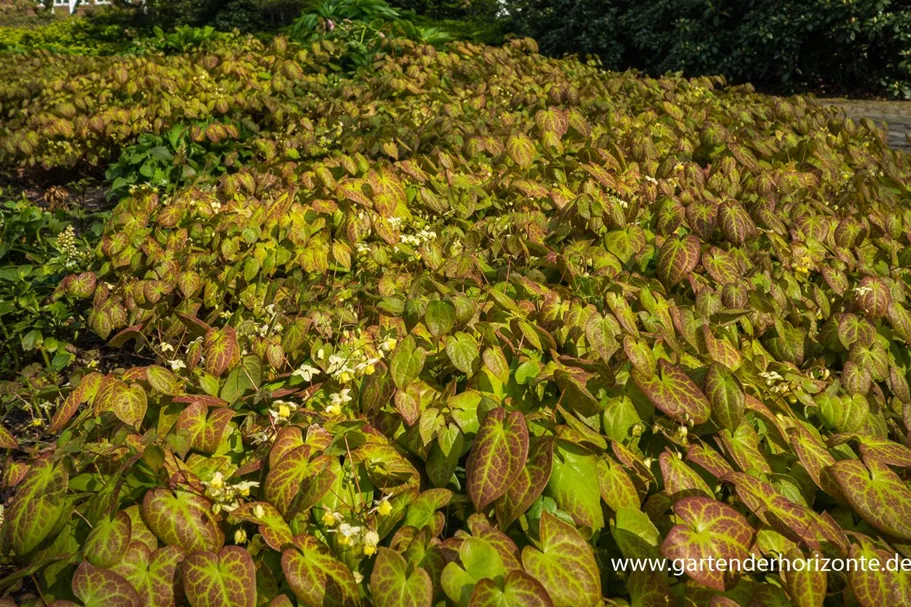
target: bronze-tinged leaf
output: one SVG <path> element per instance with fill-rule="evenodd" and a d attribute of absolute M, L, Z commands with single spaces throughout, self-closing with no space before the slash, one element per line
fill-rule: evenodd
<path fill-rule="evenodd" d="M 300 605 L 308 607 L 359 607 L 361 603 L 357 585 L 350 568 L 333 557 L 327 548 L 315 538 L 308 536 L 298 536 L 294 542 L 294 546 L 283 551 L 281 559 L 282 570 L 289 586 L 297 598 Z"/>
<path fill-rule="evenodd" d="M 826 597 L 827 579 L 827 573 L 820 570 L 812 558 L 807 558 L 798 550 L 792 550 L 787 556 L 792 568 L 784 574 L 785 587 L 792 602 L 797 607 L 822 607 Z M 804 565 L 802 568 L 794 565 L 799 561 L 803 561 Z"/>
<path fill-rule="evenodd" d="M 147 492 L 142 503 L 142 516 L 151 531 L 166 545 L 179 546 L 188 552 L 201 551 L 219 551 L 224 542 L 224 534 L 217 518 L 212 512 L 212 503 L 204 497 L 181 490 L 173 491 L 163 488 L 156 488 Z"/>
<path fill-rule="evenodd" d="M 76 570 L 73 576 L 72 585 L 73 592 L 80 600 L 85 607 L 141 607 L 142 603 L 136 591 L 124 578 L 110 570 L 96 567 L 84 561 Z"/>
<path fill-rule="evenodd" d="M 746 519 L 733 508 L 708 497 L 687 497 L 675 503 L 672 509 L 681 523 L 670 529 L 660 549 L 666 559 L 693 559 L 697 562 L 705 562 L 710 558 L 742 561 L 748 557 L 754 533 Z M 731 589 L 737 582 L 739 576 L 730 570 L 722 571 L 718 568 L 701 567 L 686 571 L 690 578 L 704 585 L 721 592 Z"/>
<path fill-rule="evenodd" d="M 143 607 L 172 607 L 176 606 L 175 597 L 182 596 L 179 572 L 179 566 L 185 556 L 183 549 L 177 546 L 168 546 L 155 550 L 141 541 L 133 541 L 121 560 L 110 569 L 120 575 L 131 584 L 139 596 Z M 152 536 L 153 545 L 158 541 Z"/>
<path fill-rule="evenodd" d="M 721 230 L 727 240 L 737 246 L 742 246 L 750 242 L 756 237 L 757 229 L 753 220 L 740 204 L 731 200 L 720 205 L 718 215 L 718 222 Z"/>
<path fill-rule="evenodd" d="M 545 511 L 540 520 L 540 549 L 530 546 L 525 547 L 522 552 L 522 563 L 526 572 L 543 586 L 552 600 L 555 607 L 595 607 L 601 604 L 601 584 L 600 573 L 592 549 L 572 526 Z"/>
<path fill-rule="evenodd" d="M 528 454 L 529 439 L 527 427 L 524 416 L 519 410 L 508 414 L 504 408 L 497 408 L 490 411 L 481 423 L 466 464 L 467 492 L 477 511 L 482 512 L 490 504 L 505 493 L 525 465 Z"/>
<path fill-rule="evenodd" d="M 486 578 L 479 581 L 475 587 L 467 607 L 554 607 L 554 604 L 543 585 L 532 577 L 522 571 L 515 570 L 508 572 L 503 581 L 502 589 L 492 579 Z"/>
<path fill-rule="evenodd" d="M 887 534 L 905 540 L 911 540 L 911 491 L 887 465 L 874 458 L 868 458 L 863 462 L 856 460 L 841 460 L 828 468 L 828 472 L 838 485 L 844 498 L 859 515 L 870 525 Z"/>
<path fill-rule="evenodd" d="M 523 168 L 527 168 L 532 165 L 537 154 L 534 142 L 528 136 L 523 133 L 518 133 L 508 137 L 506 148 L 509 158 L 518 165 Z"/>
<path fill-rule="evenodd" d="M 110 568 L 121 560 L 126 552 L 131 541 L 132 529 L 131 521 L 128 515 L 121 511 L 112 518 L 104 518 L 96 523 L 86 540 L 83 550 L 86 560 L 98 567 Z"/>
<path fill-rule="evenodd" d="M 855 563 L 866 563 L 865 566 L 850 567 L 847 576 L 853 595 L 860 607 L 877 607 L 906 605 L 911 604 L 911 574 L 903 565 L 906 559 L 877 548 L 870 539 L 864 536 L 858 536 L 859 544 L 852 545 L 849 557 Z M 872 566 L 872 562 L 878 562 L 877 568 Z"/>
<path fill-rule="evenodd" d="M 146 378 L 152 388 L 158 392 L 170 396 L 178 396 L 181 392 L 181 383 L 175 374 L 169 370 L 157 365 L 152 365 L 146 368 Z"/>
<path fill-rule="evenodd" d="M 659 362 L 659 371 L 654 377 L 646 378 L 634 368 L 631 375 L 636 385 L 648 398 L 653 405 L 676 421 L 690 425 L 696 425 L 704 423 L 710 418 L 712 409 L 708 400 L 698 387 L 687 375 L 682 369 L 661 358 Z"/>
<path fill-rule="evenodd" d="M 743 420 L 745 408 L 745 397 L 742 385 L 735 375 L 729 371 L 727 367 L 717 363 L 712 363 L 709 367 L 704 380 L 705 393 L 712 407 L 712 417 L 720 426 L 734 432 Z"/>
<path fill-rule="evenodd" d="M 549 480 L 552 470 L 554 443 L 553 437 L 542 437 L 532 442 L 528 454 L 527 463 L 517 474 L 507 490 L 495 504 L 495 512 L 501 528 L 506 529 L 534 503 L 543 492 Z"/>
<path fill-rule="evenodd" d="M 61 431 L 75 414 L 80 405 L 87 402 L 93 401 L 104 378 L 100 373 L 92 372 L 83 377 L 79 384 L 69 394 L 64 401 L 63 405 L 56 410 L 49 427 L 48 432 L 55 435 Z"/>
<path fill-rule="evenodd" d="M 208 552 L 195 552 L 186 557 L 182 564 L 183 587 L 191 607 L 256 607 L 256 573 L 253 559 L 247 550 L 238 546 L 229 546 L 221 549 L 220 553 Z"/>
<path fill-rule="evenodd" d="M 694 236 L 688 236 L 681 238 L 671 236 L 666 238 L 659 251 L 657 272 L 660 280 L 669 287 L 677 284 L 689 275 L 698 265 L 701 253 L 700 240 Z"/>
<path fill-rule="evenodd" d="M 427 571 L 420 567 L 410 567 L 403 556 L 389 549 L 380 547 L 370 580 L 370 591 L 374 607 L 431 607 L 433 600 L 433 583 Z"/>
<path fill-rule="evenodd" d="M 35 461 L 21 483 L 12 501 L 6 509 L 2 531 L 8 544 L 18 556 L 28 555 L 48 536 L 64 512 L 66 495 L 69 480 L 66 468 L 61 464 L 55 464 L 50 457 L 42 457 Z"/>
<path fill-rule="evenodd" d="M 7 429 L 0 425 L 0 449 L 14 450 L 18 449 L 19 445 L 17 440 L 15 438 Z"/>
<path fill-rule="evenodd" d="M 203 345 L 203 355 L 205 359 L 205 367 L 207 372 L 216 377 L 221 376 L 232 364 L 235 358 L 239 359 L 239 350 L 236 333 L 233 327 L 228 326 L 221 329 L 211 329 L 206 333 Z"/>

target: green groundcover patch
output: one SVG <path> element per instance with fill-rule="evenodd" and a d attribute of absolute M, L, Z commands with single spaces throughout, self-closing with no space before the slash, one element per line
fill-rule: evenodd
<path fill-rule="evenodd" d="M 21 433 L 2 428 L 1 605 L 270 607 L 594 607 L 600 605 L 911 606 L 911 574 L 869 570 L 842 572 L 623 571 L 615 559 L 878 558 L 911 557 L 911 392 L 908 381 L 911 335 L 911 165 L 870 122 L 856 124 L 807 100 L 766 97 L 710 79 L 646 78 L 600 71 L 579 61 L 544 59 L 529 40 L 513 40 L 501 49 L 456 42 L 442 49 L 390 38 L 369 69 L 343 79 L 333 68 L 346 49 L 326 40 L 305 46 L 236 38 L 182 54 L 102 57 L 19 54 L 0 61 L 0 166 L 29 172 L 108 170 L 115 204 L 86 271 L 65 276 L 55 296 L 74 303 L 109 355 L 92 365 L 75 362 L 33 424 Z"/>

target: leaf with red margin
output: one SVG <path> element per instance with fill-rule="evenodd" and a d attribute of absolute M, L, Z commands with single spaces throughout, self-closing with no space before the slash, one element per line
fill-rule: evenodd
<path fill-rule="evenodd" d="M 431 607 L 433 600 L 433 584 L 428 572 L 419 567 L 415 567 L 409 572 L 409 567 L 404 557 L 392 550 L 380 547 L 370 580 L 370 592 L 374 607 Z"/>
<path fill-rule="evenodd" d="M 256 607 L 256 576 L 254 563 L 248 551 L 240 546 L 225 547 L 217 554 L 210 552 L 198 552 L 188 555 L 183 562 L 181 567 L 185 593 L 189 602 L 192 607 Z"/>
<path fill-rule="evenodd" d="M 716 363 L 712 363 L 707 370 L 704 381 L 705 392 L 712 407 L 712 417 L 720 426 L 733 432 L 743 422 L 745 407 L 745 399 L 743 387 L 737 377 L 723 365 Z"/>
<path fill-rule="evenodd" d="M 212 503 L 205 498 L 195 494 L 179 490 L 173 492 L 164 488 L 156 488 L 147 492 L 143 500 L 142 509 L 143 518 L 151 531 L 166 545 L 180 546 L 188 552 L 201 551 L 215 551 L 220 549 L 224 543 L 224 534 L 215 515 L 211 513 Z"/>
<path fill-rule="evenodd" d="M 85 607 L 141 607 L 142 603 L 134 588 L 121 576 L 109 570 L 95 567 L 84 560 L 76 570 L 72 582 L 73 593 L 78 597 Z"/>
<path fill-rule="evenodd" d="M 138 428 L 145 415 L 147 408 L 147 397 L 144 389 L 138 385 L 129 386 L 111 375 L 107 375 L 99 387 L 93 402 L 95 413 L 99 415 L 107 411 L 112 411 L 116 417 L 126 424 Z"/>
<path fill-rule="evenodd" d="M 826 597 L 827 579 L 827 573 L 817 566 L 813 558 L 807 559 L 797 550 L 793 550 L 787 555 L 788 561 L 792 564 L 791 569 L 783 574 L 785 583 L 784 585 L 793 604 L 797 607 L 821 607 Z M 806 564 L 802 569 L 793 566 L 793 564 L 801 560 Z"/>
<path fill-rule="evenodd" d="M 672 527 L 661 547 L 662 554 L 668 559 L 694 559 L 698 562 L 705 562 L 710 557 L 730 561 L 748 558 L 754 532 L 745 517 L 729 506 L 708 497 L 687 497 L 675 503 L 673 507 L 674 512 L 683 523 Z M 701 567 L 687 572 L 690 578 L 710 588 L 723 592 L 734 587 L 739 576 L 730 571 L 721 571 L 716 568 Z"/>
<path fill-rule="evenodd" d="M 888 465 L 905 468 L 911 467 L 911 449 L 901 444 L 882 438 L 867 434 L 855 436 L 860 443 L 859 450 L 863 460 L 874 458 Z"/>
<path fill-rule="evenodd" d="M 602 405 L 591 393 L 586 386 L 586 381 L 592 375 L 582 371 L 570 372 L 560 369 L 556 369 L 553 374 L 553 379 L 562 392 L 561 401 L 566 407 L 583 416 L 588 417 L 601 413 Z"/>
<path fill-rule="evenodd" d="M 281 551 L 284 545 L 293 541 L 293 532 L 276 508 L 268 502 L 247 502 L 242 504 L 230 513 L 230 521 L 242 521 L 251 522 L 259 525 L 259 531 L 267 545 L 277 551 Z M 256 516 L 257 505 L 262 509 L 262 516 Z"/>
<path fill-rule="evenodd" d="M 701 477 L 674 454 L 667 450 L 659 455 L 659 464 L 664 482 L 664 489 L 670 499 L 676 501 L 684 497 L 701 495 L 707 497 L 714 497 L 712 490 Z"/>
<path fill-rule="evenodd" d="M 699 264 L 701 252 L 700 240 L 694 236 L 690 235 L 682 238 L 671 236 L 667 237 L 659 250 L 658 259 L 657 274 L 662 283 L 670 287 L 680 282 L 690 274 Z"/>
<path fill-rule="evenodd" d="M 185 556 L 183 549 L 178 546 L 167 546 L 153 551 L 144 542 L 134 541 L 130 545 L 120 562 L 110 568 L 129 582 L 137 592 L 144 607 L 174 607 L 176 597 L 183 595 L 178 573 L 179 566 Z"/>
<path fill-rule="evenodd" d="M 12 549 L 20 556 L 26 555 L 36 548 L 53 529 L 55 524 L 64 512 L 66 494 L 68 487 L 68 473 L 63 465 L 57 465 L 47 456 L 35 461 L 19 487 L 15 496 L 5 512 L 5 521 L 2 529 Z"/>
<path fill-rule="evenodd" d="M 906 540 L 911 540 L 911 491 L 887 465 L 870 457 L 863 462 L 856 460 L 846 460 L 840 461 L 831 466 L 828 471 L 840 488 L 844 498 L 859 515 L 872 526 L 887 534 Z"/>
<path fill-rule="evenodd" d="M 743 472 L 755 469 L 765 473 L 771 473 L 771 468 L 763 453 L 760 444 L 760 437 L 752 426 L 747 423 L 740 425 L 733 434 L 725 429 L 716 434 L 716 440 L 721 443 L 729 459 L 733 461 Z"/>
<path fill-rule="evenodd" d="M 721 230 L 727 240 L 738 246 L 746 244 L 755 238 L 757 231 L 756 226 L 749 214 L 738 202 L 728 201 L 721 204 L 718 211 L 718 223 Z"/>
<path fill-rule="evenodd" d="M 230 421 L 234 414 L 234 410 L 226 407 L 219 407 L 210 409 L 201 403 L 193 403 L 184 409 L 178 417 L 176 428 L 187 432 L 191 439 L 192 448 L 205 454 L 214 454 L 221 443 Z"/>
<path fill-rule="evenodd" d="M 509 137 L 506 145 L 507 155 L 518 165 L 523 168 L 527 168 L 532 165 L 537 154 L 534 142 L 528 136 L 523 133 L 518 133 Z"/>
<path fill-rule="evenodd" d="M 800 462 L 818 487 L 830 495 L 836 496 L 840 495 L 840 490 L 831 477 L 825 473 L 826 468 L 834 464 L 835 460 L 815 431 L 804 422 L 797 420 L 796 431 L 791 434 L 790 443 Z"/>
<path fill-rule="evenodd" d="M 722 480 L 734 484 L 737 495 L 741 500 L 758 518 L 771 527 L 794 541 L 804 544 L 813 549 L 820 549 L 824 542 L 829 542 L 845 551 L 847 547 L 847 542 L 840 528 L 805 506 L 793 502 L 777 492 L 773 486 L 753 476 L 744 473 L 732 472 Z"/>
<path fill-rule="evenodd" d="M 468 525 L 473 537 L 484 540 L 498 552 L 505 567 L 508 571 L 521 569 L 519 550 L 515 543 L 509 536 L 492 526 L 485 516 L 481 514 L 472 514 L 468 520 Z"/>
<path fill-rule="evenodd" d="M 65 400 L 63 405 L 56 410 L 48 430 L 49 434 L 55 434 L 60 432 L 73 416 L 80 405 L 86 402 L 93 401 L 104 377 L 101 373 L 93 372 L 83 377 L 79 384 L 70 393 Z"/>
<path fill-rule="evenodd" d="M 305 444 L 301 429 L 297 426 L 287 426 L 279 431 L 278 435 L 275 439 L 269 454 L 269 466 L 274 467 L 280 462 L 286 459 L 286 456 L 293 450 Z"/>
<path fill-rule="evenodd" d="M 873 571 L 874 567 L 868 566 L 863 567 L 857 566 L 848 568 L 847 578 L 857 603 L 862 607 L 883 607 L 889 605 L 897 606 L 911 605 L 911 574 L 907 571 L 887 571 L 887 563 L 897 555 L 878 549 L 866 536 L 857 536 L 860 545 L 852 545 L 849 557 L 859 564 L 864 556 L 865 562 L 869 563 L 874 560 L 879 562 L 878 571 Z"/>
<path fill-rule="evenodd" d="M 121 511 L 112 518 L 104 518 L 97 522 L 86 540 L 83 549 L 84 556 L 90 563 L 98 567 L 109 568 L 121 560 L 130 543 L 132 531 L 131 521 L 128 515 Z"/>
<path fill-rule="evenodd" d="M 601 584 L 600 573 L 591 547 L 572 526 L 545 511 L 540 518 L 540 542 L 539 549 L 528 545 L 522 550 L 522 562 L 526 572 L 542 584 L 552 599 L 555 607 L 594 607 L 601 604 Z"/>
<path fill-rule="evenodd" d="M 685 459 L 700 466 L 716 478 L 720 479 L 728 473 L 734 471 L 730 465 L 719 453 L 703 442 L 695 442 L 690 445 Z"/>
<path fill-rule="evenodd" d="M 170 396 L 177 396 L 181 394 L 181 384 L 177 376 L 169 370 L 157 365 L 152 365 L 146 368 L 146 374 L 147 380 L 153 389 L 160 393 Z"/>
<path fill-rule="evenodd" d="M 301 605 L 308 607 L 358 607 L 361 603 L 357 585 L 350 568 L 330 555 L 328 549 L 315 538 L 308 536 L 297 536 L 294 541 L 294 546 L 285 550 L 282 554 L 281 560 L 282 570 L 288 583 Z"/>
<path fill-rule="evenodd" d="M 282 515 L 289 519 L 296 513 L 306 511 L 322 498 L 329 490 L 335 481 L 335 475 L 329 467 L 332 457 L 322 455 L 310 460 L 311 449 L 309 445 L 303 445 L 291 451 L 271 469 L 266 477 L 264 485 L 264 499 L 273 504 Z"/>
<path fill-rule="evenodd" d="M 516 570 L 508 573 L 504 579 L 502 590 L 492 579 L 484 579 L 478 582 L 471 596 L 468 607 L 555 607 L 544 587 L 536 580 L 524 572 Z"/>
<path fill-rule="evenodd" d="M 14 450 L 18 449 L 18 442 L 15 438 L 7 429 L 0 425 L 0 449 Z"/>
<path fill-rule="evenodd" d="M 637 607 L 667 607 L 677 604 L 672 597 L 667 579 L 658 573 L 649 571 L 638 571 L 632 573 L 627 584 L 631 599 L 631 604 Z"/>
<path fill-rule="evenodd" d="M 230 403 L 220 398 L 208 395 L 194 394 L 184 394 L 175 397 L 171 400 L 175 403 L 196 404 L 196 403 L 205 405 L 208 407 L 227 407 Z M 274 393 L 273 396 L 278 397 Z"/>
<path fill-rule="evenodd" d="M 239 356 L 239 350 L 236 333 L 233 327 L 228 326 L 221 329 L 208 329 L 203 344 L 203 355 L 205 359 L 205 368 L 207 372 L 216 377 L 220 376 L 230 367 L 233 360 Z"/>
<path fill-rule="evenodd" d="M 659 362 L 659 373 L 649 379 L 645 377 L 635 369 L 630 373 L 636 385 L 657 408 L 676 421 L 697 425 L 708 421 L 711 415 L 711 405 L 705 396 L 683 370 L 661 358 Z"/>
<path fill-rule="evenodd" d="M 520 411 L 515 411 L 507 415 L 506 409 L 500 407 L 490 411 L 481 423 L 470 452 L 466 465 L 466 490 L 476 509 L 481 512 L 490 504 L 504 494 L 526 464 L 529 442 L 528 430 L 524 416 Z"/>
<path fill-rule="evenodd" d="M 501 528 L 506 529 L 533 504 L 543 492 L 549 480 L 552 470 L 554 443 L 553 437 L 542 437 L 534 441 L 530 446 L 526 465 L 516 474 L 515 479 L 509 486 L 505 493 L 498 499 L 495 505 L 496 516 Z"/>
<path fill-rule="evenodd" d="M 712 279 L 721 284 L 734 284 L 741 279 L 742 273 L 733 258 L 725 251 L 715 246 L 711 246 L 708 251 L 703 254 L 702 259 L 702 263 L 706 271 Z"/>
<path fill-rule="evenodd" d="M 602 498 L 609 508 L 615 512 L 622 508 L 639 509 L 641 504 L 640 497 L 634 483 L 622 466 L 607 455 L 602 455 L 597 462 L 599 490 Z"/>

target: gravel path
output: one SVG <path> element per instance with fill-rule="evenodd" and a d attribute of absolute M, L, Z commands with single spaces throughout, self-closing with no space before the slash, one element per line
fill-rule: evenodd
<path fill-rule="evenodd" d="M 883 101 L 836 99 L 820 99 L 820 101 L 843 108 L 847 116 L 857 121 L 863 118 L 869 118 L 881 126 L 884 121 L 888 128 L 888 140 L 891 147 L 911 153 L 911 145 L 906 138 L 906 134 L 911 134 L 911 101 Z"/>

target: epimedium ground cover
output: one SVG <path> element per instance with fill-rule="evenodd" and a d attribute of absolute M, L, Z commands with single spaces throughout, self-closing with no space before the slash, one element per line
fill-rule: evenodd
<path fill-rule="evenodd" d="M 87 57 L 23 53 L 0 61 L 0 165 L 27 177 L 108 172 L 114 205 L 89 256 L 53 293 L 116 357 L 62 359 L 58 386 L 40 403 L 21 378 L 4 385 L 31 407 L 32 423 L 0 434 L 4 454 L 1 605 L 164 606 L 334 606 L 593 607 L 597 605 L 911 605 L 908 573 L 875 571 L 744 574 L 702 570 L 678 579 L 657 571 L 628 573 L 611 569 L 611 558 L 873 557 L 911 556 L 909 351 L 909 157 L 888 148 L 883 132 L 809 101 L 761 96 L 715 79 L 645 78 L 539 56 L 531 40 L 513 40 L 501 49 L 457 42 L 440 49 L 389 37 L 369 68 L 343 78 L 331 67 L 345 61 L 344 41 L 265 44 L 238 36 L 172 55 Z"/>

